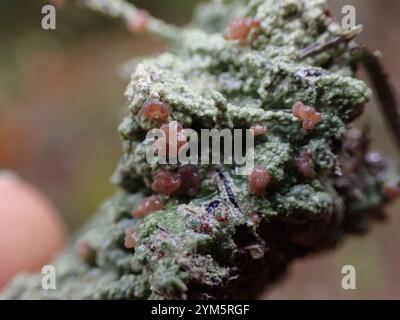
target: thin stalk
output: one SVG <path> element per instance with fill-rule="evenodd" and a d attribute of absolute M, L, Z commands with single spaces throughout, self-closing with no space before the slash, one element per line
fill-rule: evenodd
<path fill-rule="evenodd" d="M 180 38 L 180 31 L 177 27 L 167 23 L 148 14 L 143 10 L 139 9 L 134 5 L 124 0 L 82 0 L 81 4 L 90 9 L 115 18 L 121 18 L 129 27 L 135 19 L 146 19 L 146 26 L 145 31 L 168 41 L 175 42 Z M 138 33 L 145 30 L 137 30 Z"/>

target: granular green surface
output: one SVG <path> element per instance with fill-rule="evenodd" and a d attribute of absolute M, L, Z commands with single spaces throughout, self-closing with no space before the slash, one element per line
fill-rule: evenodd
<path fill-rule="evenodd" d="M 346 40 L 312 55 L 303 56 L 304 50 L 338 37 L 346 37 L 349 33 L 330 21 L 323 0 L 232 0 L 228 1 L 213 1 L 198 8 L 192 24 L 180 30 L 168 53 L 143 61 L 136 66 L 126 92 L 130 110 L 120 126 L 124 153 L 114 175 L 114 180 L 121 188 L 100 209 L 95 218 L 75 236 L 68 249 L 53 263 L 57 271 L 57 290 L 42 290 L 41 284 L 42 275 L 22 275 L 16 278 L 1 296 L 5 298 L 52 299 L 118 299 L 253 298 L 282 276 L 293 259 L 333 247 L 347 234 L 365 231 L 370 221 L 381 216 L 386 199 L 384 191 L 386 186 L 399 184 L 397 172 L 388 160 L 369 156 L 368 139 L 351 125 L 371 96 L 370 88 L 354 77 L 357 61 Z M 131 213 L 143 197 L 152 193 L 150 186 L 155 173 L 161 169 L 175 170 L 179 165 L 155 165 L 147 162 L 145 155 L 150 145 L 145 133 L 155 125 L 139 116 L 139 111 L 148 98 L 161 100 L 170 108 L 170 121 L 179 121 L 184 127 L 199 130 L 203 128 L 248 128 L 256 124 L 268 126 L 268 133 L 255 139 L 255 163 L 266 167 L 272 176 L 272 183 L 264 196 L 257 197 L 249 192 L 247 177 L 234 174 L 234 166 L 200 165 L 201 185 L 198 194 L 193 199 L 161 196 L 166 204 L 163 209 L 142 219 L 133 219 Z M 228 22 L 238 17 L 253 17 L 261 22 L 261 30 L 251 35 L 247 44 L 225 39 L 224 34 Z M 303 129 L 302 124 L 292 113 L 292 105 L 299 100 L 313 107 L 322 114 L 322 120 L 313 131 Z M 312 178 L 306 178 L 295 168 L 294 159 L 304 149 L 309 150 L 315 173 Z M 134 250 L 124 247 L 124 231 L 128 228 L 135 230 L 139 242 Z M 84 259 L 75 252 L 80 242 L 91 248 L 92 259 Z"/>

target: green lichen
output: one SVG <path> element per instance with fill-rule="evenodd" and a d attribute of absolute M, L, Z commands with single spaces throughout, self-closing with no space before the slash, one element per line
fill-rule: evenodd
<path fill-rule="evenodd" d="M 2 297 L 15 298 L 90 298 L 157 299 L 186 298 L 246 298 L 254 296 L 282 275 L 292 259 L 335 245 L 346 232 L 358 230 L 375 216 L 373 210 L 387 202 L 383 192 L 386 177 L 391 176 L 395 183 L 399 182 L 398 173 L 383 160 L 378 163 L 368 161 L 367 150 L 358 139 L 351 148 L 346 147 L 346 133 L 363 105 L 368 102 L 371 93 L 365 83 L 356 79 L 350 65 L 355 60 L 346 42 L 302 60 L 298 52 L 316 43 L 322 43 L 345 32 L 336 24 L 326 22 L 325 0 L 230 0 L 203 4 L 197 11 L 192 24 L 180 31 L 180 41 L 172 46 L 171 52 L 144 61 L 137 65 L 125 94 L 129 102 L 129 111 L 119 128 L 123 141 L 123 156 L 112 179 L 123 188 L 101 208 L 97 218 L 76 236 L 69 249 L 54 262 L 57 269 L 58 290 L 46 291 L 40 289 L 40 275 L 18 277 Z M 145 139 L 147 131 L 157 125 L 140 117 L 139 111 L 148 97 L 163 101 L 170 109 L 170 120 L 177 120 L 186 128 L 248 128 L 255 124 L 267 125 L 268 134 L 255 140 L 255 163 L 266 167 L 272 176 L 273 182 L 264 196 L 257 197 L 249 193 L 246 177 L 235 175 L 232 166 L 199 165 L 203 183 L 196 198 L 163 197 L 167 205 L 163 209 L 140 220 L 134 219 L 129 215 L 144 196 L 151 193 L 150 186 L 154 173 L 161 168 L 172 170 L 180 166 L 162 165 L 147 162 L 145 155 L 151 143 Z M 224 30 L 228 21 L 240 16 L 251 16 L 261 20 L 261 31 L 251 36 L 254 40 L 244 46 L 224 39 Z M 292 115 L 291 106 L 299 99 L 322 113 L 322 120 L 313 131 L 304 130 L 300 121 Z M 293 165 L 293 159 L 304 147 L 309 150 L 315 169 L 314 178 L 304 178 Z M 85 264 L 74 249 L 79 241 L 87 241 L 96 253 L 94 264 Z M 135 249 L 125 249 L 123 242 L 125 228 L 136 229 L 138 244 Z M 214 202 L 220 204 L 212 210 L 208 207 Z"/>

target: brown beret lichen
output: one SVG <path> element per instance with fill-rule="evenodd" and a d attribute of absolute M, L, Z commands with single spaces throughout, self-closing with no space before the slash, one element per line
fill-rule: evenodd
<path fill-rule="evenodd" d="M 359 233 L 365 230 L 371 220 L 382 217 L 383 206 L 398 194 L 399 178 L 395 166 L 369 149 L 368 137 L 352 127 L 353 120 L 360 115 L 372 93 L 365 83 L 355 78 L 354 69 L 357 59 L 347 40 L 359 30 L 345 31 L 327 17 L 324 0 L 231 0 L 227 1 L 213 1 L 197 10 L 192 24 L 178 31 L 180 36 L 174 38 L 171 52 L 140 62 L 133 73 L 126 94 L 129 104 L 129 112 L 120 126 L 124 153 L 112 179 L 122 188 L 99 209 L 99 214 L 74 238 L 94 251 L 91 263 L 70 249 L 54 262 L 57 272 L 58 290 L 47 291 L 40 289 L 40 275 L 21 276 L 14 281 L 2 296 L 9 298 L 97 298 L 120 299 L 253 298 L 284 274 L 291 261 L 299 257 L 335 246 L 348 233 Z M 249 177 L 235 175 L 234 165 L 217 165 L 203 164 L 185 168 L 183 164 L 154 164 L 146 161 L 146 153 L 151 144 L 146 138 L 146 131 L 173 123 L 199 131 L 203 128 L 252 128 L 255 138 L 255 168 Z M 323 46 L 328 40 L 336 45 Z"/>

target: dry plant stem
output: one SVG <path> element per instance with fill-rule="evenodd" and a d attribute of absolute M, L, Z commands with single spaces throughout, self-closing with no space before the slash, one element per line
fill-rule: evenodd
<path fill-rule="evenodd" d="M 128 24 L 133 17 L 140 11 L 136 6 L 130 3 L 123 0 L 82 0 L 82 4 L 88 8 L 93 10 L 115 18 L 119 18 L 123 19 Z M 163 39 L 173 42 L 179 40 L 180 31 L 178 28 L 152 16 L 149 16 L 149 19 L 147 28 L 147 32 L 155 35 Z"/>
<path fill-rule="evenodd" d="M 358 49 L 361 54 L 361 61 L 369 76 L 380 102 L 380 106 L 384 117 L 394 137 L 396 143 L 400 148 L 400 107 L 397 93 L 390 80 L 377 54 L 366 48 L 360 47 Z"/>
<path fill-rule="evenodd" d="M 329 49 L 337 47 L 343 43 L 347 43 L 354 39 L 358 35 L 362 32 L 362 27 L 360 26 L 344 33 L 342 35 L 336 36 L 330 39 L 323 43 L 315 43 L 306 48 L 303 49 L 299 52 L 298 57 L 300 60 L 316 55 L 325 51 Z"/>

